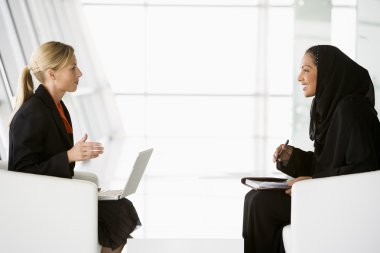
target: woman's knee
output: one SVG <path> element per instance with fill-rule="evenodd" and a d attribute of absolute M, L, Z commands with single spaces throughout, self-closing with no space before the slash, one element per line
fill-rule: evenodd
<path fill-rule="evenodd" d="M 278 208 L 282 201 L 279 201 L 279 197 L 281 198 L 285 198 L 287 197 L 285 193 L 283 192 L 267 190 L 252 190 L 246 194 L 245 201 L 250 207 L 251 211 L 269 210 L 273 208 Z M 282 194 L 283 196 L 278 196 Z"/>
<path fill-rule="evenodd" d="M 259 191 L 255 190 L 252 190 L 248 192 L 245 196 L 245 202 L 249 201 L 254 198 L 254 197 L 257 193 Z"/>

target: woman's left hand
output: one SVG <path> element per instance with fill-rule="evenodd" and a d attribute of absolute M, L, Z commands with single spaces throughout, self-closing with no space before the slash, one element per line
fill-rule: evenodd
<path fill-rule="evenodd" d="M 293 184 L 299 181 L 303 180 L 312 179 L 312 177 L 308 176 L 301 176 L 289 181 L 288 184 L 288 185 L 292 187 Z M 287 190 L 286 189 L 285 193 L 291 195 L 291 188 Z"/>

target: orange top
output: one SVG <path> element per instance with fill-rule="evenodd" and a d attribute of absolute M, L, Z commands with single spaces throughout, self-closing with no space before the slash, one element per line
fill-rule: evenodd
<path fill-rule="evenodd" d="M 61 103 L 59 102 L 57 105 L 58 110 L 60 115 L 62 119 L 67 132 L 67 133 L 72 134 L 73 132 L 72 126 L 71 126 L 66 117 L 64 113 L 64 111 Z"/>

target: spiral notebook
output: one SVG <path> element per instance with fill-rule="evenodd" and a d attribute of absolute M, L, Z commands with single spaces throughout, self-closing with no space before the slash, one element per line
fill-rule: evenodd
<path fill-rule="evenodd" d="M 127 181 L 123 190 L 102 190 L 98 192 L 98 200 L 116 200 L 121 199 L 131 194 L 135 193 L 137 189 L 146 168 L 152 153 L 154 149 L 148 149 L 139 153 L 138 157 L 137 157 L 130 175 Z"/>

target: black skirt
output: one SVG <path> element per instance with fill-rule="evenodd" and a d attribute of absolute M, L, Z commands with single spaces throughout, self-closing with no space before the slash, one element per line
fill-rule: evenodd
<path fill-rule="evenodd" d="M 123 245 L 127 242 L 127 238 L 131 237 L 130 235 L 141 223 L 137 213 L 131 201 L 125 198 L 120 200 L 110 201 L 98 201 L 98 235 L 99 243 L 104 247 L 112 248 L 113 250 Z"/>

